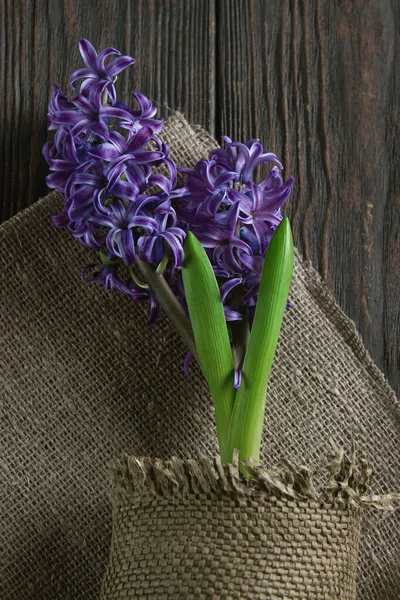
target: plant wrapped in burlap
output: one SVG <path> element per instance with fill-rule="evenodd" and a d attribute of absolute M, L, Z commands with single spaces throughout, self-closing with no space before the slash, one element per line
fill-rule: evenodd
<path fill-rule="evenodd" d="M 205 381 L 194 363 L 189 379 L 182 376 L 182 363 L 186 350 L 166 317 L 152 331 L 145 328 L 147 308 L 132 304 L 128 297 L 80 281 L 81 268 L 94 260 L 93 252 L 80 246 L 67 231 L 54 230 L 48 216 L 61 210 L 62 199 L 54 193 L 0 227 L 0 314 L 2 349 L 0 360 L 1 531 L 0 598 L 6 600 L 98 599 L 109 555 L 111 532 L 107 462 L 124 452 L 138 456 L 193 458 L 217 454 L 212 402 Z M 329 438 L 347 447 L 354 438 L 375 471 L 374 492 L 385 493 L 399 488 L 400 475 L 400 407 L 394 393 L 373 364 L 353 326 L 321 282 L 318 274 L 297 255 L 290 297 L 294 307 L 286 312 L 278 352 L 270 381 L 262 453 L 263 464 L 270 465 L 285 457 L 298 464 L 311 464 L 327 453 Z M 358 567 L 358 595 L 361 600 L 398 600 L 400 585 L 400 513 L 365 512 Z M 192 165 L 216 144 L 201 128 L 193 128 L 178 114 L 167 121 L 162 135 L 173 150 L 176 163 Z"/>
<path fill-rule="evenodd" d="M 219 458 L 197 461 L 137 459 L 126 455 L 112 465 L 113 534 L 111 555 L 102 590 L 101 600 L 143 599 L 188 600 L 226 599 L 251 600 L 267 600 L 271 598 L 293 598 L 305 600 L 356 600 L 356 571 L 362 501 L 358 491 L 365 489 L 365 472 L 353 477 L 354 466 L 344 456 L 327 467 L 331 474 L 328 487 L 317 495 L 308 471 L 304 468 L 296 469 L 287 464 L 273 469 L 254 468 L 251 485 L 239 476 L 237 464 L 223 467 Z"/>

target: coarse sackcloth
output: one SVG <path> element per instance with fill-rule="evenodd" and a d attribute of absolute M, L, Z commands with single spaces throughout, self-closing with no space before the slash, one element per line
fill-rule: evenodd
<path fill-rule="evenodd" d="M 49 215 L 60 210 L 63 200 L 54 192 L 0 227 L 0 308 L 1 337 L 0 374 L 1 517 L 0 600 L 97 599 L 109 554 L 111 525 L 108 485 L 108 461 L 124 452 L 139 456 L 194 458 L 217 454 L 212 402 L 201 374 L 194 363 L 189 378 L 183 377 L 184 346 L 166 317 L 153 329 L 145 328 L 147 307 L 133 304 L 128 297 L 82 282 L 79 276 L 83 266 L 94 261 L 93 252 L 79 245 L 67 231 L 59 231 L 50 226 Z M 374 492 L 384 493 L 399 489 L 400 477 L 400 407 L 396 396 L 367 353 L 352 322 L 344 315 L 314 269 L 297 255 L 290 299 L 294 307 L 286 311 L 280 343 L 270 382 L 262 455 L 267 466 L 284 456 L 297 463 L 310 463 L 325 455 L 331 441 L 348 446 L 354 439 L 375 470 Z M 400 512 L 366 511 L 360 550 L 358 592 L 360 600 L 398 600 L 400 592 Z M 181 115 L 175 114 L 164 124 L 163 139 L 172 147 L 172 155 L 178 164 L 191 166 L 217 144 L 203 129 L 189 125 Z"/>
<path fill-rule="evenodd" d="M 124 455 L 111 464 L 111 492 L 113 511 L 112 549 L 102 588 L 101 600 L 182 600 L 269 600 L 273 599 L 308 600 L 356 600 L 356 571 L 363 501 L 369 480 L 369 467 L 359 469 L 354 451 L 350 460 L 340 450 L 326 465 L 322 484 L 317 491 L 314 475 L 309 470 L 289 464 L 282 464 L 269 469 L 262 467 L 253 468 L 251 484 L 240 478 L 236 456 L 232 465 L 222 466 L 220 458 L 205 458 L 199 461 L 174 459 L 165 460 L 135 457 Z"/>

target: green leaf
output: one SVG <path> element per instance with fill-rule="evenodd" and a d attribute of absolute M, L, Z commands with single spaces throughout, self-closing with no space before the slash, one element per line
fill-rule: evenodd
<path fill-rule="evenodd" d="M 241 386 L 238 391 L 232 415 L 228 439 L 227 457 L 230 463 L 234 449 L 239 450 L 239 456 L 241 461 L 251 458 L 258 461 L 260 451 L 265 409 L 267 386 L 289 292 L 294 263 L 294 245 L 289 220 L 285 217 L 274 234 L 270 243 L 265 260 L 261 278 L 257 304 L 249 342 L 243 365 Z"/>
<path fill-rule="evenodd" d="M 219 288 L 209 258 L 198 240 L 192 233 L 188 231 L 184 246 L 185 258 L 182 271 L 184 288 L 197 351 L 200 363 L 210 389 L 214 401 L 217 432 L 222 460 L 226 461 L 226 445 L 230 419 L 235 398 L 236 391 L 233 387 L 234 364 Z"/>

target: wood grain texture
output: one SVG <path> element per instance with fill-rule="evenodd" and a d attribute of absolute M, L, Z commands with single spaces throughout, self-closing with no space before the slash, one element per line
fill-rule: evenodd
<path fill-rule="evenodd" d="M 0 104 L 2 108 L 0 120 L 0 147 L 2 168 L 0 174 L 1 216 L 4 221 L 35 201 L 46 192 L 45 178 L 47 167 L 41 154 L 41 148 L 47 137 L 47 105 L 52 84 L 57 81 L 64 91 L 68 90 L 70 72 L 83 65 L 77 46 L 80 37 L 87 37 L 97 49 L 111 45 L 136 58 L 136 65 L 121 75 L 117 85 L 122 97 L 128 98 L 130 90 L 138 90 L 152 98 L 158 105 L 162 116 L 168 116 L 168 107 L 182 110 L 189 119 L 213 131 L 215 119 L 214 112 L 215 43 L 214 0 L 126 0 L 93 2 L 89 0 L 1 0 L 0 5 Z"/>
<path fill-rule="evenodd" d="M 398 104 L 400 81 L 398 76 L 400 4 L 386 0 L 378 3 L 373 0 L 335 1 L 309 0 L 259 1 L 223 0 L 219 5 L 218 23 L 220 32 L 217 74 L 221 131 L 237 139 L 259 138 L 283 158 L 287 173 L 296 176 L 296 188 L 287 209 L 293 225 L 296 245 L 320 272 L 344 310 L 355 322 L 367 347 L 394 387 L 400 391 L 400 257 L 400 231 L 399 129 Z"/>
<path fill-rule="evenodd" d="M 242 141 L 257 136 L 284 159 L 287 174 L 294 173 L 297 187 L 288 207 L 298 248 L 313 262 L 347 314 L 354 320 L 370 353 L 399 393 L 400 389 L 400 231 L 399 123 L 398 104 L 400 81 L 396 67 L 400 52 L 399 34 L 400 4 L 390 0 L 187 0 L 104 0 L 94 3 L 89 0 L 1 0 L 0 5 L 0 160 L 1 219 L 8 219 L 44 194 L 46 168 L 40 149 L 46 138 L 46 107 L 52 82 L 56 81 L 67 90 L 69 73 L 81 64 L 76 41 L 86 35 L 97 48 L 112 45 L 137 58 L 131 73 L 120 77 L 121 94 L 126 96 L 131 88 L 139 90 L 156 100 L 164 117 L 168 114 L 167 106 L 181 109 L 191 121 L 200 123 L 218 136 L 223 132 Z"/>

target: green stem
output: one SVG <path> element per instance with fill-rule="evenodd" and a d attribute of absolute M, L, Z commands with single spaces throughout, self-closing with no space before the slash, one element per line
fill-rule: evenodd
<path fill-rule="evenodd" d="M 183 340 L 198 361 L 198 355 L 196 349 L 191 323 L 184 310 L 173 293 L 171 289 L 162 275 L 157 274 L 155 270 L 147 263 L 136 258 L 136 263 L 143 277 L 159 301 L 162 307 L 181 336 Z"/>
<path fill-rule="evenodd" d="M 112 260 L 108 259 L 100 250 L 99 255 L 100 259 L 103 264 L 118 264 L 122 261 L 118 258 L 116 260 Z"/>
<path fill-rule="evenodd" d="M 134 272 L 132 267 L 129 267 L 129 271 L 132 279 L 138 287 L 139 287 L 143 289 L 149 289 L 149 285 L 148 285 L 144 283 L 139 280 Z"/>
<path fill-rule="evenodd" d="M 162 275 L 167 265 L 168 261 L 168 256 L 167 252 L 166 252 L 163 257 L 156 270 L 156 272 L 158 275 Z"/>

